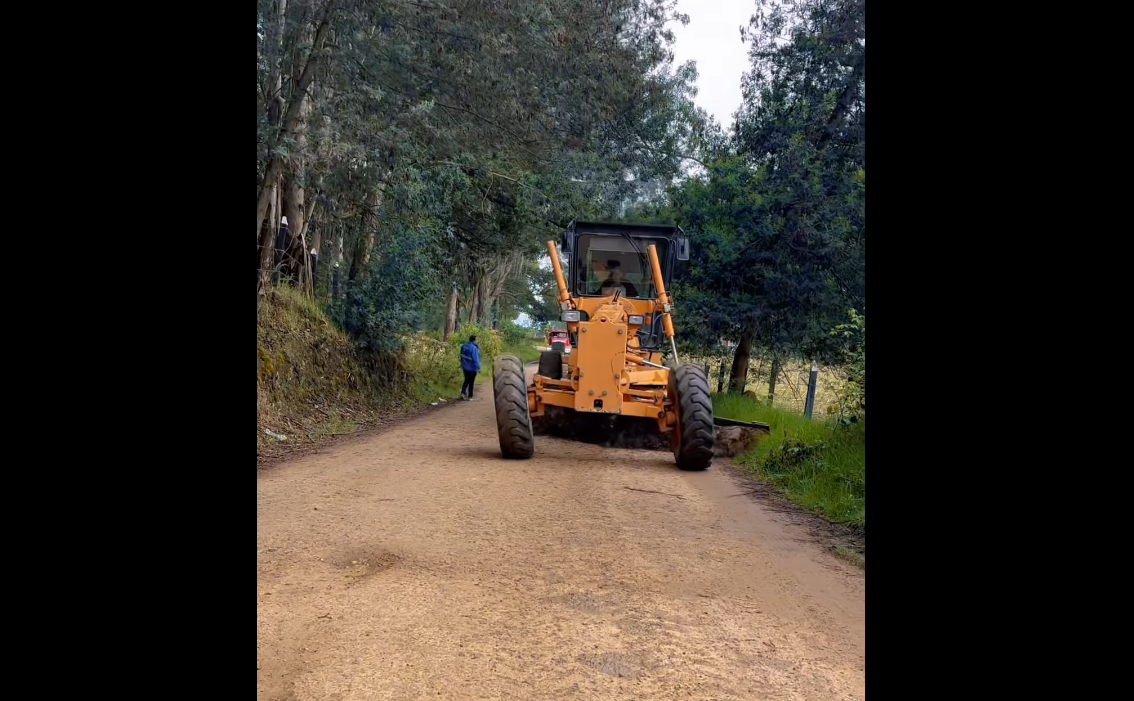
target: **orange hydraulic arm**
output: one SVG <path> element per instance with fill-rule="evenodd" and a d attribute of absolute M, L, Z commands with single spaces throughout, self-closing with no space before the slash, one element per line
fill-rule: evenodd
<path fill-rule="evenodd" d="M 648 247 L 648 252 L 654 284 L 656 289 L 658 306 L 663 315 L 663 326 L 666 337 L 670 340 L 674 363 L 677 364 L 678 360 L 674 337 L 675 333 L 670 313 L 672 308 L 670 301 L 666 293 L 660 265 L 655 245 L 651 244 Z"/>
<path fill-rule="evenodd" d="M 666 369 L 665 365 L 660 365 L 650 362 L 639 356 L 629 351 L 626 353 L 626 360 L 631 363 L 648 367 L 659 369 Z"/>
<path fill-rule="evenodd" d="M 551 262 L 559 293 L 558 300 L 562 309 L 564 303 L 570 301 L 570 295 L 561 267 L 557 250 L 553 241 L 548 241 L 547 246 L 548 254 Z"/>

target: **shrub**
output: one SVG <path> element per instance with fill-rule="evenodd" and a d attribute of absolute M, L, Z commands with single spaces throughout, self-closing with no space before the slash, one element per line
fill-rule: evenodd
<path fill-rule="evenodd" d="M 410 374 L 420 382 L 439 387 L 459 386 L 462 380 L 460 364 L 460 348 L 472 334 L 477 336 L 477 344 L 480 351 L 482 373 L 491 371 L 492 359 L 502 352 L 503 344 L 501 335 L 490 329 L 484 329 L 475 325 L 464 325 L 446 341 L 439 332 L 420 334 L 404 339 L 405 363 Z"/>
<path fill-rule="evenodd" d="M 865 416 L 865 317 L 850 309 L 850 322 L 835 327 L 830 334 L 842 338 L 846 344 L 843 360 L 843 367 L 847 381 L 839 395 L 838 412 L 843 423 L 864 422 Z"/>
<path fill-rule="evenodd" d="M 520 326 L 513 321 L 505 321 L 500 324 L 500 332 L 504 345 L 508 347 L 515 347 L 530 343 L 532 332 Z"/>

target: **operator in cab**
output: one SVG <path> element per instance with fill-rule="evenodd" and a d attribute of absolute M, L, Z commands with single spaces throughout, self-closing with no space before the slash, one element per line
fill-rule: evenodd
<path fill-rule="evenodd" d="M 634 285 L 624 279 L 620 261 L 613 259 L 607 261 L 605 269 L 608 274 L 607 278 L 602 283 L 598 291 L 593 294 L 602 295 L 613 294 L 613 287 L 622 286 L 625 290 L 625 297 L 638 297 L 639 293 Z"/>

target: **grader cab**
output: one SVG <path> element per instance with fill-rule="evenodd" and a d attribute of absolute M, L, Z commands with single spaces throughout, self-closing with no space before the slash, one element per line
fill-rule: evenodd
<path fill-rule="evenodd" d="M 678 363 L 671 310 L 673 305 L 666 291 L 675 262 L 689 259 L 689 244 L 679 226 L 574 222 L 563 237 L 562 248 L 569 261 L 565 274 L 553 241 L 546 243 L 558 287 L 558 301 L 573 351 L 568 356 L 555 349 L 542 352 L 537 371 L 529 383 L 522 364 L 516 356 L 502 356 L 494 363 L 493 384 L 500 448 L 504 458 L 530 458 L 534 453 L 533 420 L 573 421 L 593 432 L 643 430 L 667 436 L 678 467 L 684 470 L 705 470 L 711 465 L 715 438 L 714 420 L 708 380 L 700 366 Z"/>

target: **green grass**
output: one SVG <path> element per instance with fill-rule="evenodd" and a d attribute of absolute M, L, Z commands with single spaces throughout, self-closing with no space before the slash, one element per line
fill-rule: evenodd
<path fill-rule="evenodd" d="M 748 472 L 773 486 L 793 503 L 832 522 L 854 526 L 865 532 L 865 422 L 847 427 L 830 420 L 812 420 L 791 412 L 758 404 L 742 395 L 713 395 L 714 412 L 717 416 L 745 421 L 758 421 L 771 425 L 771 434 L 762 438 L 749 452 L 737 460 Z"/>
<path fill-rule="evenodd" d="M 512 354 L 518 356 L 523 363 L 535 362 L 539 360 L 540 351 L 536 349 L 534 343 L 527 344 L 511 348 L 506 348 L 504 351 L 505 354 Z"/>
<path fill-rule="evenodd" d="M 851 547 L 844 545 L 835 545 L 830 550 L 838 557 L 856 566 L 865 569 L 865 554 Z"/>

